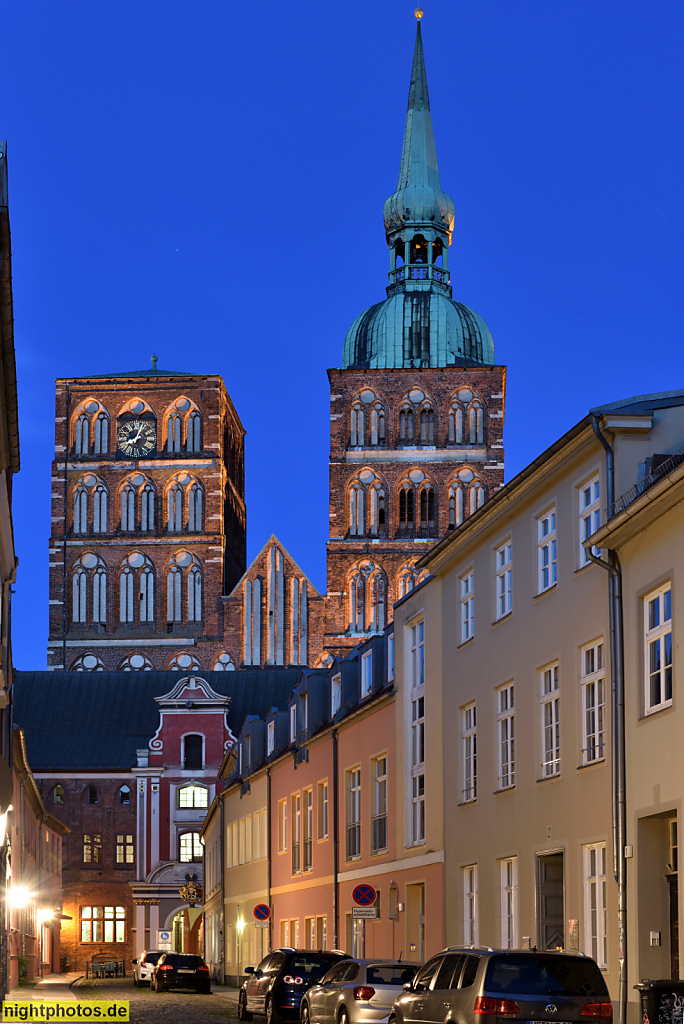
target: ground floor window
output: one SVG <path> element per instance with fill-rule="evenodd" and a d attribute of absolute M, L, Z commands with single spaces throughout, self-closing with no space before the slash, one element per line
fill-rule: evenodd
<path fill-rule="evenodd" d="M 607 963 L 606 879 L 606 848 L 605 843 L 584 846 L 585 925 L 585 951 L 594 958 L 600 967 L 606 967 Z"/>
<path fill-rule="evenodd" d="M 125 908 L 110 906 L 85 906 L 80 908 L 81 936 L 81 942 L 85 943 L 98 942 L 125 942 Z"/>

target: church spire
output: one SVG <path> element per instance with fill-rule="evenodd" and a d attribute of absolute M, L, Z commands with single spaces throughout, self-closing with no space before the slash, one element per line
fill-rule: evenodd
<path fill-rule="evenodd" d="M 431 116 L 420 21 L 418 21 L 406 119 L 402 155 L 397 190 L 404 188 L 410 184 L 427 184 L 441 192 L 434 136 Z"/>

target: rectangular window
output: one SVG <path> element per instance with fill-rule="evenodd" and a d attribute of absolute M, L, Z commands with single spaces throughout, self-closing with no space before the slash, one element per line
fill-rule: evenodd
<path fill-rule="evenodd" d="M 582 648 L 580 653 L 582 670 L 581 682 L 583 733 L 583 742 L 582 757 L 585 764 L 600 760 L 605 757 L 605 690 L 604 667 L 604 643 L 600 641 Z"/>
<path fill-rule="evenodd" d="M 646 656 L 645 677 L 646 683 L 645 706 L 647 714 L 670 705 L 672 701 L 672 633 L 671 610 L 671 586 L 669 582 L 644 599 L 645 625 L 645 648 Z"/>
<path fill-rule="evenodd" d="M 318 948 L 315 946 L 316 932 L 316 926 L 315 928 L 316 921 L 314 917 L 305 918 L 305 944 L 306 948 L 312 950 Z"/>
<path fill-rule="evenodd" d="M 411 648 L 411 688 L 415 689 L 424 685 L 424 622 L 422 619 L 410 626 Z"/>
<path fill-rule="evenodd" d="M 557 551 L 556 528 L 556 511 L 554 507 L 538 518 L 537 522 L 538 530 L 538 589 L 540 593 L 554 586 L 557 581 Z"/>
<path fill-rule="evenodd" d="M 462 869 L 463 883 L 464 915 L 464 945 L 478 945 L 478 890 L 477 865 L 470 865 Z"/>
<path fill-rule="evenodd" d="M 97 834 L 84 834 L 83 839 L 83 863 L 102 863 L 102 846 L 101 835 Z"/>
<path fill-rule="evenodd" d="M 374 759 L 373 764 L 374 786 L 371 852 L 374 854 L 387 851 L 387 756 L 383 755 Z"/>
<path fill-rule="evenodd" d="M 464 643 L 474 636 L 474 573 L 472 570 L 460 578 L 461 628 L 461 643 Z"/>
<path fill-rule="evenodd" d="M 333 716 L 340 710 L 341 706 L 342 687 L 341 682 L 341 674 L 333 676 L 331 683 L 331 715 Z"/>
<path fill-rule="evenodd" d="M 476 799 L 477 795 L 477 746 L 476 723 L 476 707 L 474 703 L 463 709 L 462 716 L 463 770 L 463 801 L 470 801 Z"/>
<path fill-rule="evenodd" d="M 372 691 L 372 650 L 362 655 L 361 672 L 361 697 L 362 699 L 370 695 Z"/>
<path fill-rule="evenodd" d="M 592 479 L 579 488 L 579 563 L 580 567 L 587 565 L 590 560 L 582 543 L 598 530 L 601 524 L 600 507 L 600 487 L 598 473 Z M 599 555 L 599 551 L 595 546 L 592 550 L 594 554 Z"/>
<path fill-rule="evenodd" d="M 126 939 L 126 915 L 124 907 L 104 906 L 85 906 L 80 909 L 81 943 L 124 943 Z"/>
<path fill-rule="evenodd" d="M 388 635 L 387 646 L 387 653 L 388 675 L 388 682 L 394 679 L 394 634 L 392 633 Z"/>
<path fill-rule="evenodd" d="M 512 612 L 512 543 L 509 539 L 495 551 L 496 593 L 496 618 L 500 619 Z"/>
<path fill-rule="evenodd" d="M 299 707 L 300 715 L 299 713 L 300 740 L 305 742 L 308 737 L 309 720 L 308 709 L 308 696 L 305 692 L 300 695 Z"/>
<path fill-rule="evenodd" d="M 313 948 L 317 950 L 327 950 L 327 916 L 319 916 L 316 920 L 316 943 Z"/>
<path fill-rule="evenodd" d="M 328 837 L 328 783 L 327 782 L 319 782 L 318 787 L 318 840 L 325 839 Z"/>
<path fill-rule="evenodd" d="M 361 856 L 360 832 L 361 818 L 361 768 L 355 768 L 346 772 L 347 810 L 347 842 L 346 847 L 347 859 L 355 859 Z"/>
<path fill-rule="evenodd" d="M 271 755 L 274 751 L 275 747 L 275 721 L 269 721 L 267 728 L 267 755 Z"/>
<path fill-rule="evenodd" d="M 313 821 L 313 793 L 312 789 L 306 789 L 303 794 L 304 800 L 304 841 L 303 864 L 303 870 L 308 871 L 312 870 Z"/>
<path fill-rule="evenodd" d="M 584 846 L 585 951 L 603 968 L 607 967 L 606 868 L 606 850 L 605 843 Z"/>
<path fill-rule="evenodd" d="M 281 853 L 287 851 L 287 799 L 279 800 L 278 807 L 278 852 Z"/>
<path fill-rule="evenodd" d="M 424 687 L 424 620 L 420 619 L 407 627 L 410 650 L 410 691 L 406 694 L 411 706 L 408 708 L 410 727 L 410 773 L 406 776 L 407 798 L 411 806 L 410 818 L 407 824 L 407 843 L 411 845 L 425 842 L 426 820 L 425 795 L 425 724 Z"/>
<path fill-rule="evenodd" d="M 412 807 L 411 824 L 412 832 L 411 839 L 413 844 L 419 844 L 425 842 L 426 829 L 425 794 L 425 776 L 423 772 L 418 772 L 413 775 L 412 780 Z"/>
<path fill-rule="evenodd" d="M 515 786 L 515 726 L 514 703 L 514 683 L 508 683 L 498 689 L 497 696 L 498 747 L 499 755 L 498 773 L 499 783 L 499 788 L 503 789 Z"/>
<path fill-rule="evenodd" d="M 238 829 L 238 821 L 232 823 L 231 828 L 231 834 L 232 867 L 238 866 L 239 860 L 238 856 L 239 852 Z"/>
<path fill-rule="evenodd" d="M 134 863 L 134 852 L 133 835 L 127 834 L 117 834 L 116 839 L 116 863 L 119 865 L 129 865 Z"/>
<path fill-rule="evenodd" d="M 557 663 L 542 670 L 540 674 L 541 682 L 542 749 L 542 773 L 545 778 L 559 773 L 561 765 L 560 750 L 560 726 L 559 667 Z"/>
<path fill-rule="evenodd" d="M 512 949 L 518 947 L 517 928 L 517 902 L 518 894 L 517 857 L 500 860 L 501 893 L 501 944 L 503 949 Z"/>
<path fill-rule="evenodd" d="M 297 742 L 297 704 L 290 705 L 290 743 L 293 744 Z"/>
<path fill-rule="evenodd" d="M 292 798 L 292 874 L 299 873 L 301 866 L 301 794 L 294 794 Z"/>

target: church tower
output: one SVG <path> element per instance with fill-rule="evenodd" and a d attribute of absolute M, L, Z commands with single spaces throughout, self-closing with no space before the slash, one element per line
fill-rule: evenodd
<path fill-rule="evenodd" d="M 503 483 L 503 437 L 505 367 L 495 365 L 493 340 L 485 321 L 473 309 L 453 299 L 448 259 L 454 224 L 454 200 L 442 190 L 436 155 L 418 10 L 418 22 L 398 185 L 384 204 L 384 225 L 390 256 L 388 296 L 359 315 L 346 335 L 342 368 L 328 370 L 331 392 L 330 531 L 327 549 L 327 606 L 325 646 L 332 653 L 358 644 L 358 637 L 383 630 L 393 605 L 420 580 L 415 566 L 420 556 L 482 505 Z"/>

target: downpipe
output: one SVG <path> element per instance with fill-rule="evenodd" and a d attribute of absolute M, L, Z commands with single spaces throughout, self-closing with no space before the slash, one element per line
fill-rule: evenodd
<path fill-rule="evenodd" d="M 614 875 L 618 892 L 618 959 L 619 967 L 618 1024 L 627 1024 L 628 980 L 626 861 L 625 855 L 626 835 L 626 759 L 625 736 L 624 655 L 622 572 L 617 551 L 608 550 L 606 560 L 596 555 L 588 546 L 585 550 L 589 559 L 609 573 L 609 617 L 611 672 L 611 772 Z M 598 416 L 591 415 L 593 431 L 606 453 L 607 507 L 612 507 L 614 500 L 614 455 L 612 447 L 601 431 Z"/>

